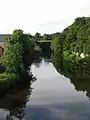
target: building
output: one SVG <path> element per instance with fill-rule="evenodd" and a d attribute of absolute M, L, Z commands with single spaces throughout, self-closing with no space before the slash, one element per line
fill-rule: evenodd
<path fill-rule="evenodd" d="M 4 50 L 4 42 L 1 42 L 0 40 L 0 58 L 3 54 Z"/>
<path fill-rule="evenodd" d="M 8 39 L 11 39 L 12 36 L 9 34 L 0 34 L 0 58 L 3 54 L 4 50 L 4 41 Z"/>

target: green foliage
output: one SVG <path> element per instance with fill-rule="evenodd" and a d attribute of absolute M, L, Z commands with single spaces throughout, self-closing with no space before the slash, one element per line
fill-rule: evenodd
<path fill-rule="evenodd" d="M 64 40 L 64 36 L 62 34 L 58 36 L 52 41 L 52 50 L 55 52 L 60 52 L 60 55 L 63 51 L 63 46 Z"/>
<path fill-rule="evenodd" d="M 74 60 L 74 59 L 76 60 L 80 60 L 80 55 L 81 53 L 86 54 L 84 55 L 90 54 L 90 17 L 81 17 L 83 18 L 79 18 L 75 19 L 75 22 L 70 26 L 63 30 L 64 31 L 57 36 L 59 37 L 55 37 L 55 38 L 52 42 L 52 48 L 54 52 L 59 52 L 59 54 L 67 52 L 68 54 L 68 56 L 67 57 Z M 78 52 L 78 56 L 76 55 Z M 66 56 L 65 53 L 64 55 Z"/>
<path fill-rule="evenodd" d="M 37 32 L 34 37 L 35 41 L 39 41 L 43 39 L 42 38 L 41 34 Z"/>
<path fill-rule="evenodd" d="M 89 48 L 88 44 L 89 44 L 90 29 L 89 28 L 90 20 L 87 19 L 90 19 L 90 18 L 87 18 L 83 17 L 81 18 L 77 18 L 73 24 L 69 27 L 68 28 L 66 32 L 67 33 L 65 39 L 65 45 L 67 42 L 67 47 L 69 51 L 77 53 L 75 52 L 78 52 L 80 55 L 83 51 L 83 53 L 89 53 Z"/>
<path fill-rule="evenodd" d="M 16 78 L 16 76 L 13 72 L 12 74 L 8 73 L 0 73 L 0 83 L 1 81 L 10 80 L 15 80 Z"/>
<path fill-rule="evenodd" d="M 37 45 L 35 47 L 35 51 L 37 51 L 41 52 L 41 48 Z"/>
<path fill-rule="evenodd" d="M 53 40 L 61 34 L 58 32 L 56 33 L 54 33 L 49 36 L 51 36 L 51 40 Z"/>
<path fill-rule="evenodd" d="M 88 62 L 86 63 L 90 64 L 90 54 L 88 57 L 87 55 L 84 59 L 84 62 Z"/>
<path fill-rule="evenodd" d="M 23 72 L 24 67 L 22 57 L 22 45 L 21 47 L 19 43 L 13 44 L 12 44 L 8 41 L 6 41 L 5 44 L 4 52 L 3 57 L 3 63 L 6 67 L 6 72 L 9 73 L 18 73 Z"/>
<path fill-rule="evenodd" d="M 21 30 L 17 30 L 17 29 L 13 31 L 11 43 L 14 44 L 18 42 L 18 43 L 23 44 L 23 31 Z"/>
<path fill-rule="evenodd" d="M 51 40 L 52 39 L 50 34 L 44 34 L 43 36 L 43 40 Z"/>
<path fill-rule="evenodd" d="M 31 53 L 33 50 L 34 52 L 34 44 L 30 38 L 31 36 L 27 34 L 23 34 L 23 31 L 21 30 L 14 30 L 12 35 L 12 39 L 10 40 L 5 41 L 4 52 L 3 56 L 1 60 L 6 68 L 5 72 L 8 73 L 16 73 L 14 74 L 19 75 L 25 72 L 25 70 L 27 59 L 27 55 Z"/>
<path fill-rule="evenodd" d="M 77 55 L 68 53 L 66 54 L 65 52 L 64 56 L 64 60 L 65 58 L 68 62 L 69 61 L 75 62 L 76 58 L 76 56 Z"/>
<path fill-rule="evenodd" d="M 29 52 L 34 51 L 35 44 L 30 38 L 28 34 L 23 34 L 23 49 L 24 53 L 29 53 L 27 52 L 31 53 Z"/>
<path fill-rule="evenodd" d="M 59 40 L 60 40 L 59 37 L 56 37 L 52 42 L 52 49 L 55 53 L 56 52 L 58 51 L 60 47 Z"/>

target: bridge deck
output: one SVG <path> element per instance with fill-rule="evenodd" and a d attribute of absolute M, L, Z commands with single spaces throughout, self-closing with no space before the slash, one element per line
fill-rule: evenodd
<path fill-rule="evenodd" d="M 36 42 L 40 43 L 45 42 L 47 43 L 51 43 L 53 41 L 51 40 L 43 40 L 39 41 Z"/>

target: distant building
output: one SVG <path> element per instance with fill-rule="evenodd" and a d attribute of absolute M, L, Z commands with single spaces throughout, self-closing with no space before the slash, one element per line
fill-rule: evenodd
<path fill-rule="evenodd" d="M 0 45 L 0 58 L 3 54 L 4 50 L 4 47 L 3 49 Z"/>
<path fill-rule="evenodd" d="M 11 39 L 12 35 L 8 34 L 0 34 L 0 58 L 3 54 L 4 48 L 4 41 L 8 39 Z"/>

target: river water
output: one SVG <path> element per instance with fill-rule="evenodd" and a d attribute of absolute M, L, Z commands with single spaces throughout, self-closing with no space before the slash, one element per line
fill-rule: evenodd
<path fill-rule="evenodd" d="M 34 76 L 35 76 L 36 80 L 30 85 L 22 89 L 20 89 L 20 91 L 15 90 L 11 91 L 3 96 L 1 100 L 0 98 L 0 120 L 90 120 L 90 103 L 88 95 L 89 93 L 87 89 L 89 89 L 89 87 L 82 85 L 86 90 L 82 90 L 82 86 L 80 89 L 81 90 L 77 90 L 75 85 L 72 83 L 70 79 L 59 73 L 57 71 L 53 64 L 49 61 L 51 60 L 43 59 L 41 61 L 34 63 L 31 66 L 31 71 Z"/>

